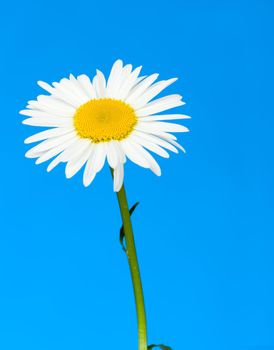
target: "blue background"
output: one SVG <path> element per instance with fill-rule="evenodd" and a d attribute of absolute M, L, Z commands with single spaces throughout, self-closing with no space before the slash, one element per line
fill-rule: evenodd
<path fill-rule="evenodd" d="M 125 62 L 143 66 L 146 74 L 158 72 L 165 79 L 179 75 L 180 80 L 169 89 L 169 93 L 182 93 L 187 105 L 180 110 L 194 118 L 185 122 L 192 132 L 179 137 L 188 154 L 172 155 L 169 160 L 159 159 L 163 174 L 161 178 L 130 163 L 126 166 L 126 185 L 130 203 L 141 202 L 133 218 L 145 293 L 150 343 L 167 343 L 176 350 L 215 350 L 274 349 L 273 174 L 273 116 L 274 2 L 270 0 L 230 1 L 127 1 L 27 1 L 7 1 L 1 7 L 1 176 L 0 293 L 0 350 L 136 349 L 135 309 L 126 258 L 119 246 L 118 235 L 121 222 L 109 172 L 106 166 L 89 189 L 82 187 L 80 174 L 69 180 L 65 179 L 63 165 L 47 175 L 45 164 L 36 167 L 33 160 L 25 159 L 24 154 L 29 147 L 23 144 L 24 138 L 34 133 L 37 129 L 22 125 L 18 111 L 25 107 L 27 101 L 41 93 L 36 80 L 55 81 L 71 73 L 92 75 L 97 67 L 108 73 L 114 59 L 122 58 Z"/>

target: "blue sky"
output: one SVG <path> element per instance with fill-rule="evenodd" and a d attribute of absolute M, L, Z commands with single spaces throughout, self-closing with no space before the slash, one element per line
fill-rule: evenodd
<path fill-rule="evenodd" d="M 130 204 L 141 201 L 133 219 L 146 299 L 149 343 L 167 343 L 176 350 L 274 350 L 274 328 L 273 187 L 273 112 L 274 4 L 271 0 L 207 1 L 139 1 L 134 3 L 125 1 L 26 1 L 2 3 L 1 20 L 1 139 L 0 304 L 0 349 L 8 350 L 136 349 L 136 328 L 134 304 L 127 263 L 118 241 L 120 218 L 108 168 L 104 169 L 88 189 L 82 187 L 80 175 L 66 181 L 62 165 L 48 175 L 45 164 L 37 166 L 23 155 L 28 148 L 22 141 L 35 130 L 22 124 L 18 111 L 25 107 L 26 102 L 41 93 L 36 80 L 55 81 L 71 73 L 93 75 L 97 67 L 107 73 L 115 59 L 122 58 L 125 62 L 143 66 L 144 74 L 158 72 L 163 79 L 178 76 L 180 80 L 169 89 L 169 93 L 182 93 L 187 104 L 180 110 L 193 117 L 186 124 L 192 132 L 178 137 L 187 150 L 186 155 L 171 155 L 170 159 L 159 159 L 163 175 L 159 178 L 148 171 L 128 163 L 126 169 L 126 186 Z"/>

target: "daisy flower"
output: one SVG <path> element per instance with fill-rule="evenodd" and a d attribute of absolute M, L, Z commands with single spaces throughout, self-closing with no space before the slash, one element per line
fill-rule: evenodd
<path fill-rule="evenodd" d="M 184 150 L 177 142 L 173 132 L 188 132 L 186 127 L 169 121 L 179 119 L 185 119 L 190 117 L 182 114 L 160 114 L 165 111 L 185 104 L 182 100 L 182 96 L 175 94 L 155 99 L 154 98 L 177 79 L 175 78 L 156 82 L 158 74 L 139 77 L 142 66 L 133 70 L 131 64 L 124 65 L 120 59 L 113 64 L 108 80 L 99 69 L 92 81 L 84 74 L 76 77 L 72 75 L 50 85 L 39 80 L 37 84 L 50 95 L 39 95 L 36 100 L 29 101 L 26 109 L 19 112 L 29 117 L 23 121 L 24 125 L 48 128 L 25 139 L 26 144 L 40 142 L 26 153 L 27 158 L 37 158 L 36 165 L 51 160 L 47 168 L 49 172 L 60 163 L 66 162 L 65 172 L 67 179 L 73 176 L 84 166 L 83 181 L 84 186 L 89 186 L 106 161 L 113 170 L 114 178 L 114 191 L 119 191 L 123 183 L 124 175 L 124 165 L 127 158 L 141 167 L 149 169 L 160 177 L 162 171 L 150 151 L 164 158 L 170 157 L 167 151 L 178 153 L 177 148 Z"/>

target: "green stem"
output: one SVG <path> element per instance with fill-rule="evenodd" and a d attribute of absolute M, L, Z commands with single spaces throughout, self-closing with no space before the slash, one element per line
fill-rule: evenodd
<path fill-rule="evenodd" d="M 137 256 L 135 245 L 133 232 L 127 200 L 124 185 L 121 189 L 117 194 L 124 230 L 126 245 L 126 251 L 128 259 L 134 292 L 138 326 L 138 350 L 147 350 L 146 318 L 144 300 L 141 278 L 140 273 Z"/>

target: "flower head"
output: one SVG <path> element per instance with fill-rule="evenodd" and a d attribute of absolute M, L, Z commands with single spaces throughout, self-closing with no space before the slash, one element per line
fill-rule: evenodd
<path fill-rule="evenodd" d="M 162 173 L 159 165 L 149 152 L 153 152 L 163 157 L 168 158 L 167 150 L 178 153 L 177 147 L 185 151 L 176 141 L 176 137 L 169 132 L 188 132 L 187 128 L 182 125 L 163 121 L 190 118 L 181 114 L 157 114 L 172 108 L 184 105 L 181 95 L 170 95 L 153 100 L 164 89 L 177 80 L 177 78 L 155 82 L 159 74 L 139 77 L 141 66 L 133 70 L 131 65 L 124 65 L 120 59 L 113 64 L 108 80 L 98 69 L 92 81 L 85 75 L 81 75 L 76 78 L 72 75 L 50 85 L 39 80 L 38 85 L 49 93 L 49 95 L 39 95 L 36 100 L 28 102 L 27 109 L 19 112 L 30 117 L 22 123 L 33 126 L 44 127 L 48 129 L 27 138 L 24 143 L 41 142 L 26 153 L 27 158 L 37 158 L 36 165 L 52 159 L 47 168 L 49 172 L 61 162 L 66 162 L 65 174 L 67 178 L 71 178 L 84 166 L 83 183 L 87 187 L 103 167 L 106 161 L 114 171 L 114 190 L 119 191 L 123 183 L 124 173 L 124 164 L 127 158 L 142 167 L 151 169 L 158 176 Z"/>

